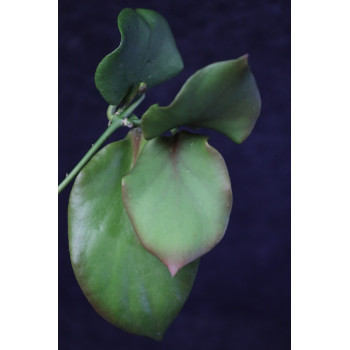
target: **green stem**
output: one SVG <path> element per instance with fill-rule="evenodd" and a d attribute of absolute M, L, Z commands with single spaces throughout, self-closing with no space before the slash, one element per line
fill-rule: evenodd
<path fill-rule="evenodd" d="M 147 87 L 146 83 L 145 82 L 141 82 L 131 90 L 131 91 L 124 99 L 122 103 L 122 107 L 118 108 L 118 106 L 114 105 L 110 105 L 107 110 L 107 117 L 110 121 L 113 120 L 114 116 L 119 116 L 131 105 L 134 100 L 145 94 Z"/>
<path fill-rule="evenodd" d="M 85 165 L 103 144 L 108 138 L 110 136 L 120 127 L 130 125 L 128 124 L 126 125 L 125 122 L 127 118 L 137 107 L 141 103 L 145 96 L 143 95 L 118 116 L 114 116 L 112 121 L 108 127 L 104 132 L 80 161 L 74 168 L 58 186 L 58 193 L 60 193 L 75 177 Z M 131 124 L 131 126 L 138 124 L 136 121 L 129 121 Z"/>

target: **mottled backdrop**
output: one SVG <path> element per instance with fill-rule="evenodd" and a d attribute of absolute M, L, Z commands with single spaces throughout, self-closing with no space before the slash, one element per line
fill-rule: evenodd
<path fill-rule="evenodd" d="M 148 92 L 146 101 L 138 110 L 139 114 L 152 103 L 168 104 L 188 77 L 203 66 L 218 61 L 236 58 L 248 52 L 250 56 L 250 64 L 257 81 L 262 99 L 262 112 L 254 131 L 242 145 L 236 145 L 220 134 L 210 132 L 210 143 L 224 155 L 231 177 L 234 199 L 232 214 L 227 232 L 221 243 L 201 260 L 200 269 L 191 294 L 181 313 L 166 333 L 163 341 L 159 343 L 149 339 L 128 334 L 113 327 L 96 314 L 83 295 L 74 277 L 69 258 L 67 234 L 67 209 L 70 186 L 59 196 L 59 349 L 64 350 L 138 350 L 145 349 L 188 350 L 192 349 L 211 350 L 229 349 L 236 350 L 284 350 L 290 348 L 290 2 L 281 0 L 211 0 L 161 1 L 59 0 L 59 180 L 63 179 L 107 126 L 105 114 L 107 106 L 95 87 L 93 77 L 97 65 L 104 56 L 118 46 L 120 39 L 116 21 L 118 12 L 125 7 L 154 9 L 164 15 L 171 27 L 186 67 L 178 77 Z M 122 130 L 117 132 L 110 141 L 119 139 L 126 133 Z"/>

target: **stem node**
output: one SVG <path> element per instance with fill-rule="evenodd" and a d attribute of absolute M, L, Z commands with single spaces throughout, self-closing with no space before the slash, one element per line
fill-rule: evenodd
<path fill-rule="evenodd" d="M 67 173 L 65 179 L 59 184 L 58 189 L 58 193 L 60 193 L 75 177 L 86 164 L 103 144 L 116 130 L 122 126 L 128 126 L 129 128 L 133 127 L 135 123 L 127 119 L 137 107 L 141 103 L 145 97 L 143 93 L 136 101 L 127 108 L 121 112 L 119 116 L 114 113 L 112 113 L 116 106 L 109 106 L 107 111 L 107 115 L 112 115 L 112 119 L 111 117 L 107 128 L 104 132 L 94 144 L 92 144 L 91 148 L 69 174 Z"/>

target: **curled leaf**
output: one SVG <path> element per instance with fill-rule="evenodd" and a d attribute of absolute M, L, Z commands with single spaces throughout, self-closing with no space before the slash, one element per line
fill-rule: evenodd
<path fill-rule="evenodd" d="M 160 107 L 156 104 L 151 106 L 142 117 L 142 127 L 145 139 L 151 139 L 171 129 L 184 125 L 195 128 L 204 127 L 218 131 L 229 137 L 233 142 L 242 143 L 250 134 L 260 113 L 261 103 L 259 92 L 254 77 L 249 68 L 247 54 L 238 59 L 214 63 L 198 71 L 188 79 L 172 103 L 166 107 Z"/>
<path fill-rule="evenodd" d="M 158 13 L 154 11 L 145 9 L 134 9 L 126 8 L 119 13 L 118 20 L 118 25 L 121 36 L 121 41 L 120 46 L 101 61 L 97 68 L 95 76 L 95 83 L 97 88 L 105 100 L 112 105 L 118 105 L 126 95 L 140 83 L 145 82 L 148 88 L 159 84 L 177 75 L 183 68 L 183 64 L 182 59 L 177 49 L 176 44 L 168 24 L 164 18 Z"/>
<path fill-rule="evenodd" d="M 222 238 L 225 232 L 228 222 L 232 204 L 232 196 L 229 175 L 224 161 L 219 152 L 209 145 L 205 136 L 182 132 L 169 138 L 162 137 L 153 139 L 146 144 L 134 168 L 122 181 L 123 189 L 123 201 L 136 233 L 144 247 L 160 259 L 169 269 L 173 276 L 184 266 L 211 250 Z"/>

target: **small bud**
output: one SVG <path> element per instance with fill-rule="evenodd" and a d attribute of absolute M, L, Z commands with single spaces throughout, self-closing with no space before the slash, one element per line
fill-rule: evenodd
<path fill-rule="evenodd" d="M 133 127 L 133 123 L 127 119 L 123 119 L 123 125 L 129 128 L 132 128 Z"/>

